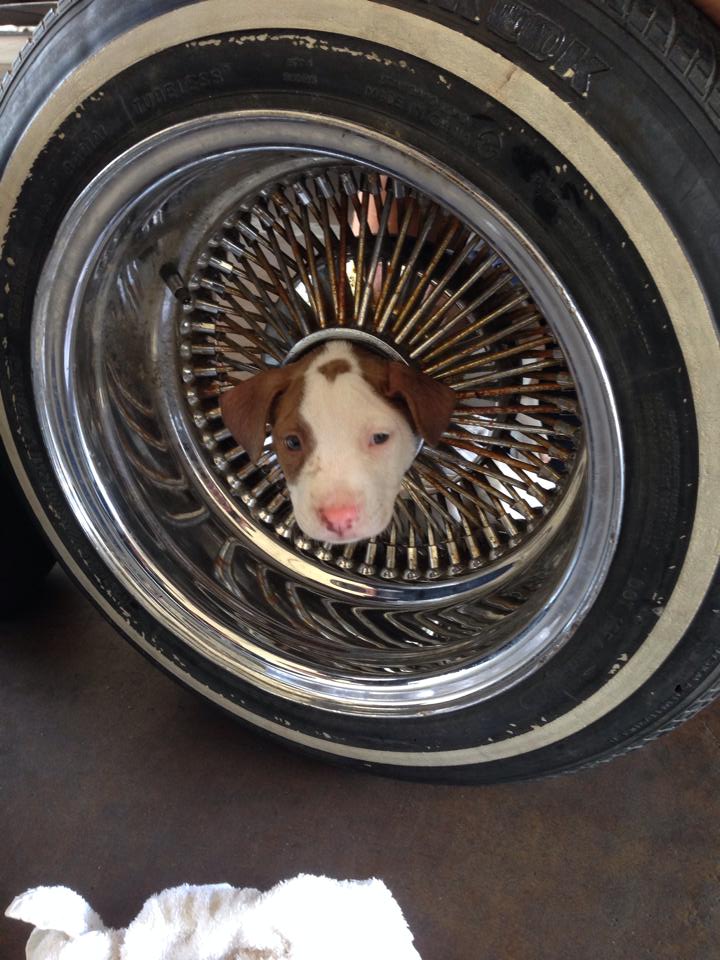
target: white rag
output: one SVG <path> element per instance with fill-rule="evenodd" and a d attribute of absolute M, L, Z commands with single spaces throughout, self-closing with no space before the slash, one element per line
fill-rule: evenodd
<path fill-rule="evenodd" d="M 13 900 L 5 915 L 35 925 L 26 947 L 26 960 L 341 960 L 420 960 L 401 909 L 384 883 L 376 879 L 364 881 L 337 881 L 324 877 L 300 875 L 263 893 L 253 888 L 238 889 L 226 884 L 198 886 L 183 885 L 160 892 L 147 900 L 138 916 L 123 930 L 109 929 L 81 896 L 63 886 L 33 888 Z"/>

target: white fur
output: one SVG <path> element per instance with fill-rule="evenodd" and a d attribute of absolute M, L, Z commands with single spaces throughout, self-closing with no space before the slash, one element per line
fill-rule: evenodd
<path fill-rule="evenodd" d="M 289 487 L 297 522 L 308 536 L 319 540 L 339 543 L 363 539 L 379 534 L 390 522 L 396 497 L 404 474 L 414 459 L 417 448 L 417 440 L 406 418 L 378 393 L 364 378 L 352 347 L 348 342 L 332 341 L 319 351 L 305 374 L 305 386 L 299 412 L 312 430 L 315 446 L 295 481 Z M 317 512 L 324 507 L 348 501 L 356 502 L 360 515 L 354 527 L 345 535 L 338 535 L 327 528 Z M 323 365 L 337 359 L 347 360 L 352 372 L 339 374 L 332 382 L 317 370 Z M 385 432 L 391 437 L 383 445 L 372 445 L 372 435 Z"/>

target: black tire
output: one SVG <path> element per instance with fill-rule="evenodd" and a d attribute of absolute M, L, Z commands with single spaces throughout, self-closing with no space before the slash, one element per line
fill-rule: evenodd
<path fill-rule="evenodd" d="M 129 639 L 169 672 L 247 722 L 299 748 L 399 776 L 467 782 L 515 779 L 579 768 L 633 748 L 692 715 L 718 692 L 720 679 L 718 544 L 720 357 L 715 312 L 720 304 L 720 81 L 715 81 L 720 38 L 716 29 L 687 3 L 535 1 L 532 6 L 495 0 L 372 3 L 367 0 L 280 3 L 265 15 L 258 4 L 216 0 L 213 19 L 200 22 L 198 5 L 177 0 L 67 0 L 47 22 L 6 83 L 0 107 L 0 156 L 4 171 L 0 219 L 6 232 L 0 274 L 3 436 L 19 481 L 69 572 Z M 351 715 L 294 702 L 237 678 L 189 647 L 104 562 L 59 486 L 40 428 L 31 379 L 31 319 L 41 270 L 65 214 L 91 179 L 123 152 L 173 124 L 239 108 L 302 110 L 364 124 L 437 160 L 478 186 L 533 240 L 561 278 L 590 325 L 617 404 L 625 461 L 625 496 L 620 533 L 603 587 L 575 631 L 536 672 L 483 703 L 413 717 Z M 313 55 L 288 69 L 299 46 Z"/>
<path fill-rule="evenodd" d="M 15 483 L 3 473 L 0 467 L 0 493 L 5 512 L 3 523 L 7 547 L 0 559 L 0 618 L 10 617 L 20 612 L 36 596 L 41 582 L 53 566 L 54 559 L 32 516 L 18 494 Z"/>

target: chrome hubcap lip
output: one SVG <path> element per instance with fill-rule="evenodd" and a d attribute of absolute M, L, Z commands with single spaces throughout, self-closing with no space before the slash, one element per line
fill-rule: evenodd
<path fill-rule="evenodd" d="M 323 709 L 356 714 L 412 716 L 455 709 L 497 694 L 536 669 L 569 637 L 601 588 L 617 540 L 622 506 L 623 468 L 619 426 L 608 378 L 585 323 L 553 271 L 530 242 L 494 204 L 450 170 L 381 135 L 350 123 L 304 114 L 237 112 L 176 125 L 131 149 L 95 178 L 67 215 L 43 271 L 36 304 L 33 338 L 34 387 L 45 441 L 62 488 L 91 543 L 124 585 L 157 619 L 193 649 L 231 673 L 272 694 Z M 231 532 L 217 555 L 213 582 L 187 576 L 178 545 L 151 550 L 141 526 L 157 527 L 155 517 L 132 512 L 138 505 L 121 486 L 134 461 L 115 439 L 102 435 L 102 415 L 88 408 L 107 402 L 107 394 L 96 390 L 97 356 L 107 329 L 90 332 L 93 309 L 108 301 L 108 279 L 98 279 L 133 231 L 153 237 L 153 216 L 178 193 L 178 183 L 197 183 L 198 172 L 220 174 L 255 153 L 285 169 L 295 161 L 300 169 L 312 158 L 371 159 L 379 168 L 424 186 L 432 181 L 432 195 L 473 223 L 516 269 L 554 327 L 578 386 L 587 434 L 584 507 L 572 556 L 564 563 L 543 606 L 485 657 L 481 648 L 461 662 L 436 663 L 426 672 L 362 675 L 353 656 L 309 660 L 267 643 L 265 610 L 255 609 L 248 594 L 238 597 L 227 587 L 235 607 L 221 611 L 213 591 L 238 552 L 262 556 L 289 578 L 310 582 L 324 595 L 392 611 L 436 611 L 460 601 L 464 604 L 513 575 L 513 559 L 486 567 L 476 576 L 444 584 L 367 584 L 339 572 L 324 571 L 279 546 L 235 510 L 231 500 L 189 441 L 189 425 L 180 410 L 179 386 L 164 365 L 174 353 L 175 324 L 169 295 L 151 302 L 161 320 L 152 338 L 155 354 L 152 372 L 166 388 L 156 396 L 163 438 L 183 462 L 184 477 L 198 494 L 198 516 L 227 506 L 222 521 Z M 242 630 L 232 626 L 239 609 L 244 611 Z M 226 197 L 207 213 L 208 222 L 219 212 Z M 137 314 L 127 287 L 124 299 Z M 207 193 L 206 207 L 212 208 L 216 198 Z"/>
<path fill-rule="evenodd" d="M 349 328 L 329 328 L 314 331 L 298 340 L 292 347 L 283 360 L 283 366 L 297 360 L 308 350 L 327 342 L 338 340 L 342 340 L 365 347 L 394 360 L 407 364 L 403 355 L 390 344 L 369 331 L 347 327 Z"/>

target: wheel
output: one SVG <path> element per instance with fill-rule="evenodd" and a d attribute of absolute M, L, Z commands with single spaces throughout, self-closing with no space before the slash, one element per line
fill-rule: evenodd
<path fill-rule="evenodd" d="M 716 693 L 718 681 L 718 607 L 720 353 L 713 311 L 719 301 L 720 85 L 714 85 L 718 32 L 686 3 L 448 2 L 317 0 L 291 3 L 67 0 L 47 22 L 6 85 L 0 109 L 4 249 L 1 268 L 4 434 L 18 480 L 69 571 L 129 640 L 178 679 L 253 726 L 300 749 L 398 776 L 465 782 L 522 778 L 577 768 L 634 747 L 693 713 Z M 423 447 L 405 479 L 389 528 L 371 541 L 343 546 L 312 542 L 295 525 L 284 480 L 269 444 L 256 465 L 232 439 L 220 416 L 219 397 L 242 378 L 286 360 L 316 338 L 357 338 L 442 380 L 458 394 L 453 421 L 436 448 Z"/>

